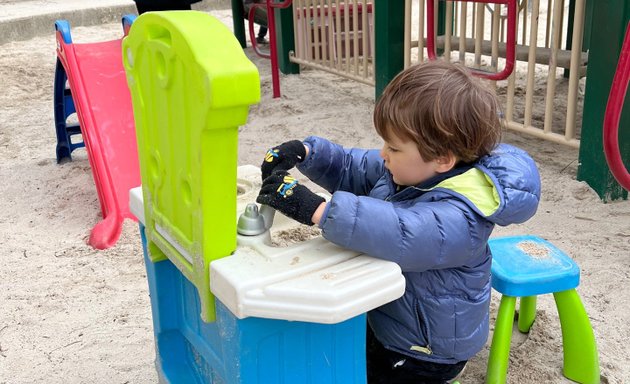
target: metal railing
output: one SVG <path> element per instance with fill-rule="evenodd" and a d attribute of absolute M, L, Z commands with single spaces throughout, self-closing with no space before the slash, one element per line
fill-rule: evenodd
<path fill-rule="evenodd" d="M 366 0 L 293 0 L 293 10 L 295 38 L 295 50 L 290 53 L 289 60 L 295 63 L 327 71 L 370 85 L 375 85 L 373 64 L 374 42 L 373 4 Z"/>
<path fill-rule="evenodd" d="M 427 59 L 427 1 L 434 1 L 433 23 L 438 24 L 438 3 L 442 4 L 441 25 L 443 30 L 439 35 L 435 30 L 435 46 L 445 59 L 462 61 L 478 72 L 485 72 L 491 78 L 502 78 L 491 74 L 502 72 L 509 64 L 510 54 L 516 58 L 515 71 L 506 79 L 492 82 L 504 104 L 505 123 L 509 129 L 578 148 L 583 102 L 583 92 L 588 54 L 582 50 L 585 0 L 572 0 L 571 8 L 566 0 L 516 0 L 516 26 L 508 28 L 508 16 L 509 1 L 496 1 L 500 4 L 490 4 L 490 0 L 471 1 L 405 0 L 405 67 Z M 378 11 L 369 0 L 293 0 L 295 50 L 290 53 L 289 61 L 302 65 L 323 70 L 371 85 L 375 85 L 374 52 L 374 12 Z M 515 38 L 507 38 L 508 31 L 515 33 Z M 514 52 L 510 52 L 511 43 L 515 42 Z"/>
<path fill-rule="evenodd" d="M 585 0 L 575 0 L 574 14 L 570 15 L 565 0 L 521 0 L 518 5 L 516 40 L 516 69 L 507 80 L 493 83 L 504 102 L 505 126 L 513 130 L 574 147 L 579 147 L 579 126 L 583 100 L 579 97 L 581 81 L 586 72 L 587 54 L 582 52 L 582 41 Z M 464 1 L 446 1 L 444 9 L 444 34 L 437 38 L 437 44 L 446 59 L 464 62 L 473 68 L 491 72 L 499 71 L 505 64 L 507 6 L 499 4 L 489 4 Z M 406 48 L 405 66 L 425 60 L 426 36 L 426 2 L 435 0 L 407 0 L 406 25 Z M 571 33 L 571 46 L 562 48 L 562 39 Z M 568 28 L 571 16 L 573 21 L 572 29 Z M 438 18 L 437 12 L 431 17 Z"/>

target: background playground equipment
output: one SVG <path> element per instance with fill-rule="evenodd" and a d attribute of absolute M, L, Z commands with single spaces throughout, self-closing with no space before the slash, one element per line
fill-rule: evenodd
<path fill-rule="evenodd" d="M 620 85 L 613 82 L 617 67 L 622 70 L 620 76 L 625 76 L 623 67 L 627 52 L 623 49 L 625 32 L 630 21 L 630 8 L 625 0 L 612 0 L 604 3 L 598 2 L 592 9 L 589 59 L 585 92 L 583 125 L 577 179 L 588 183 L 598 194 L 603 201 L 608 201 L 628 198 L 628 191 L 617 182 L 611 168 L 614 164 L 609 167 L 606 157 L 612 154 L 605 146 L 610 145 L 604 143 L 604 133 L 612 140 L 616 140 L 620 150 L 616 166 L 618 171 L 625 164 L 626 170 L 630 163 L 630 128 L 630 117 L 628 103 L 619 105 L 618 112 L 622 112 L 616 126 L 624 128 L 617 130 L 617 134 L 612 134 L 611 127 L 604 127 L 607 112 L 607 103 L 614 89 L 628 85 L 622 81 Z M 615 102 L 620 102 L 619 97 Z"/>
<path fill-rule="evenodd" d="M 611 88 L 603 124 L 603 140 L 605 156 L 612 174 L 620 185 L 628 191 L 630 191 L 630 174 L 625 166 L 621 155 L 619 141 L 619 124 L 621 115 L 630 78 L 630 23 L 628 23 L 625 36 L 620 55 L 617 68 Z"/>
<path fill-rule="evenodd" d="M 521 78 L 508 78 L 506 88 L 506 124 L 511 130 L 580 149 L 577 178 L 587 182 L 604 201 L 627 198 L 627 193 L 612 177 L 602 149 L 602 129 L 605 105 L 612 81 L 612 75 L 630 13 L 625 0 L 613 0 L 605 4 L 582 0 L 572 0 L 563 3 L 550 0 L 531 0 L 519 3 L 518 35 L 516 50 L 517 65 L 526 63 L 527 71 Z M 285 74 L 299 73 L 300 65 L 324 70 L 374 86 L 376 99 L 393 77 L 408 64 L 411 54 L 423 57 L 425 30 L 424 0 L 358 0 L 354 1 L 330 0 L 334 4 L 349 3 L 374 6 L 374 43 L 373 60 L 368 61 L 368 69 L 356 75 L 350 71 L 321 62 L 299 59 L 295 53 L 298 45 L 296 37 L 299 30 L 295 16 L 296 0 L 290 8 L 274 10 L 278 67 Z M 444 49 L 445 54 L 459 50 L 460 61 L 467 53 L 474 53 L 476 63 L 480 65 L 482 56 L 488 58 L 493 67 L 505 52 L 508 45 L 502 42 L 504 16 L 494 8 L 487 7 L 488 0 L 472 1 L 437 1 L 437 49 Z M 232 0 L 232 9 L 235 34 L 245 48 L 245 35 L 242 17 L 242 9 L 238 11 L 239 0 Z M 471 29 L 478 32 L 489 8 L 491 12 L 491 33 L 496 39 L 488 40 L 485 36 L 468 34 Z M 621 131 L 618 140 L 623 160 L 627 164 L 630 145 L 627 132 Z M 411 30 L 412 5 L 420 8 L 419 29 L 415 37 Z M 541 66 L 547 73 L 546 89 L 537 87 L 536 78 Z M 559 91 L 555 85 L 561 83 L 566 89 L 565 101 L 558 107 Z M 457 17 L 472 14 L 473 24 L 467 25 Z M 587 73 L 586 91 L 581 102 L 583 74 Z M 541 118 L 537 117 L 538 104 L 546 106 Z M 518 114 L 520 103 L 525 110 L 525 114 Z M 456 36 L 455 31 L 469 31 Z"/>
<path fill-rule="evenodd" d="M 470 70 L 476 75 L 491 80 L 503 80 L 508 78 L 511 74 L 514 68 L 515 63 L 516 41 L 516 30 L 518 6 L 518 0 L 479 0 L 474 2 L 480 2 L 494 4 L 503 4 L 507 5 L 507 41 L 505 47 L 505 66 L 501 71 L 493 73 L 473 68 Z M 437 58 L 436 53 L 436 29 L 434 17 L 427 17 L 427 54 L 430 60 L 434 60 Z M 427 15 L 433 15 L 435 12 L 435 5 L 433 1 L 427 1 Z"/>
<path fill-rule="evenodd" d="M 318 63 L 332 67 L 346 67 L 349 72 L 363 72 L 367 70 L 367 62 L 373 59 L 374 41 L 373 7 L 371 3 L 343 3 L 331 5 L 326 4 L 313 6 L 300 0 L 295 0 L 294 3 L 296 39 L 296 49 L 290 59 L 297 63 L 304 61 Z"/>
<path fill-rule="evenodd" d="M 274 9 L 279 9 L 286 8 L 291 6 L 291 0 L 287 0 L 277 3 L 270 0 L 266 0 L 264 4 L 260 3 L 252 4 L 248 16 L 248 21 L 250 40 L 255 51 L 259 56 L 271 59 L 272 85 L 273 97 L 276 98 L 280 97 L 280 78 L 279 76 L 277 38 L 275 24 L 275 14 Z M 267 16 L 267 25 L 269 29 L 269 53 L 264 53 L 258 49 L 254 31 L 255 11 L 264 8 Z M 240 26 L 239 30 L 243 30 L 243 12 L 239 12 L 237 19 L 234 20 L 234 26 L 240 19 Z M 238 5 L 235 6 L 233 1 L 233 8 L 243 9 L 242 1 L 238 0 Z M 246 46 L 244 36 L 240 44 L 244 47 Z"/>
<path fill-rule="evenodd" d="M 156 365 L 161 382 L 220 382 L 229 383 L 300 382 L 306 375 L 320 382 L 365 383 L 365 312 L 399 297 L 404 291 L 404 279 L 397 265 L 340 248 L 319 237 L 289 246 L 272 246 L 270 232 L 286 229 L 298 224 L 279 214 L 270 229 L 253 236 L 236 235 L 237 214 L 247 209 L 246 204 L 254 200 L 260 185 L 260 170 L 254 166 L 236 167 L 237 127 L 245 123 L 248 107 L 259 99 L 258 73 L 227 28 L 209 14 L 194 12 L 143 13 L 134 23 L 123 43 L 124 61 L 134 105 L 143 185 L 131 191 L 130 203 L 139 218 L 151 298 L 156 342 Z M 220 300 L 213 306 L 212 292 Z"/>
<path fill-rule="evenodd" d="M 291 44 L 296 44 L 296 49 L 290 53 L 290 60 L 295 63 L 300 63 L 322 68 L 345 67 L 347 71 L 354 70 L 356 80 L 362 81 L 368 74 L 368 61 L 372 60 L 374 48 L 373 15 L 372 4 L 334 4 L 312 5 L 301 0 L 287 0 L 280 2 L 268 0 L 264 3 L 252 4 L 247 17 L 250 38 L 255 54 L 271 60 L 272 85 L 274 98 L 280 97 L 279 62 L 284 57 L 278 56 L 279 44 L 282 51 L 286 45 L 287 36 L 277 34 L 276 12 L 289 9 L 293 11 L 296 19 L 295 34 L 296 42 L 291 38 Z M 270 38 L 269 52 L 263 52 L 257 46 L 254 31 L 254 23 L 257 10 L 265 9 Z M 242 47 L 246 47 L 245 34 L 243 26 L 243 6 L 241 1 L 232 1 L 232 12 L 235 35 L 239 40 Z M 280 17 L 280 26 L 284 21 Z"/>
<path fill-rule="evenodd" d="M 103 220 L 96 224 L 90 233 L 89 244 L 98 249 L 103 249 L 114 245 L 120 236 L 122 223 L 125 218 L 136 219 L 129 210 L 128 190 L 140 184 L 140 179 L 133 114 L 125 74 L 122 67 L 121 39 L 87 44 L 76 44 L 72 42 L 69 22 L 60 19 L 55 23 L 57 47 L 57 61 L 54 86 L 54 110 L 57 140 L 56 154 L 58 162 L 71 158 L 71 152 L 85 145 L 100 203 Z M 134 16 L 124 16 L 122 29 L 126 32 L 133 21 Z M 75 113 L 78 125 L 71 122 Z M 76 139 L 80 134 L 82 141 Z"/>

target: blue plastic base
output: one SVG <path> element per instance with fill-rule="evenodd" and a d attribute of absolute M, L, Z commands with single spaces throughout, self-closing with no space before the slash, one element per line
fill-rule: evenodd
<path fill-rule="evenodd" d="M 245 384 L 300 383 L 366 383 L 365 366 L 365 342 L 366 320 L 365 314 L 337 324 L 323 324 L 254 318 L 237 319 L 221 302 L 217 301 L 216 322 L 206 324 L 201 320 L 199 299 L 196 289 L 169 260 L 153 263 L 148 259 L 144 227 L 140 225 L 141 234 L 151 300 L 156 348 L 156 365 L 161 383 L 241 383 Z"/>

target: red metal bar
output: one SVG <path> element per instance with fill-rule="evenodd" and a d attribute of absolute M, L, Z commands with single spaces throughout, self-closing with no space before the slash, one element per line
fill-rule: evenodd
<path fill-rule="evenodd" d="M 267 5 L 263 4 L 256 3 L 253 4 L 248 13 L 248 23 L 250 40 L 253 49 L 256 54 L 261 57 L 266 58 L 271 58 L 270 53 L 261 51 L 258 47 L 255 35 L 254 19 L 255 13 L 256 8 L 267 8 Z M 267 18 L 268 20 L 267 22 L 269 26 L 269 16 Z M 270 32 L 272 30 L 268 27 Z"/>
<path fill-rule="evenodd" d="M 492 80 L 503 80 L 510 76 L 514 68 L 515 62 L 516 38 L 516 24 L 518 12 L 518 7 L 517 0 L 453 0 L 467 2 L 493 4 L 504 4 L 508 6 L 507 23 L 506 62 L 504 69 L 500 72 L 492 73 L 471 68 L 471 72 L 480 77 Z M 427 20 L 427 53 L 430 60 L 436 60 L 435 30 L 434 15 L 435 9 L 434 0 L 428 0 L 426 16 Z"/>
<path fill-rule="evenodd" d="M 603 143 L 605 156 L 611 172 L 615 178 L 624 189 L 630 191 L 630 174 L 624 165 L 619 146 L 618 134 L 620 118 L 623 108 L 626 94 L 630 77 L 630 22 L 627 27 L 625 36 L 607 104 L 603 125 Z"/>
<path fill-rule="evenodd" d="M 273 8 L 286 8 L 292 5 L 292 0 L 285 0 L 279 3 L 274 3 L 273 0 L 267 0 L 265 4 L 254 4 L 250 9 L 248 15 L 248 20 L 250 40 L 255 53 L 261 57 L 271 59 L 272 88 L 273 92 L 273 98 L 277 98 L 280 97 L 280 87 L 279 70 L 277 50 L 277 40 L 275 30 L 275 16 Z M 257 7 L 265 7 L 267 14 L 267 24 L 269 35 L 270 48 L 269 53 L 267 53 L 260 51 L 257 45 L 254 29 L 254 12 Z"/>
<path fill-rule="evenodd" d="M 278 98 L 281 96 L 280 87 L 279 68 L 277 49 L 277 40 L 275 28 L 275 16 L 273 0 L 267 0 L 266 4 L 267 6 L 267 13 L 269 33 L 271 63 L 272 85 L 273 98 Z M 289 4 L 285 6 L 290 6 L 292 0 L 288 0 L 279 5 L 287 3 Z M 278 8 L 284 8 L 279 6 L 278 6 Z"/>

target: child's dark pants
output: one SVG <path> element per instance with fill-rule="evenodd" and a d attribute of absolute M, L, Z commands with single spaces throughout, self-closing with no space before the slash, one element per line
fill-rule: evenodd
<path fill-rule="evenodd" d="M 444 384 L 459 374 L 465 366 L 466 361 L 462 361 L 455 364 L 443 364 L 433 363 L 415 359 L 386 349 L 376 338 L 368 324 L 367 329 L 366 349 L 367 371 L 367 384 Z"/>

